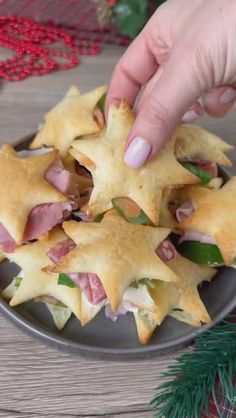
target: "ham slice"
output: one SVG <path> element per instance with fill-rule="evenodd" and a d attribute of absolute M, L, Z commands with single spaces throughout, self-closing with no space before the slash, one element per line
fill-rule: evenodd
<path fill-rule="evenodd" d="M 0 245 L 3 251 L 3 252 L 10 253 L 14 252 L 18 245 L 17 244 L 10 234 L 8 232 L 6 228 L 0 223 Z"/>
<path fill-rule="evenodd" d="M 105 119 L 103 114 L 99 107 L 95 107 L 94 111 L 93 112 L 93 116 L 97 124 L 101 131 L 105 125 Z"/>
<path fill-rule="evenodd" d="M 91 173 L 83 166 L 77 161 L 74 162 L 74 167 L 77 174 L 86 178 L 91 179 L 92 179 Z"/>
<path fill-rule="evenodd" d="M 95 305 L 100 303 L 106 299 L 106 294 L 100 279 L 99 278 L 96 274 L 92 273 L 69 273 L 68 275 L 78 286 L 85 295 L 90 303 Z"/>
<path fill-rule="evenodd" d="M 198 158 L 186 158 L 188 157 L 181 159 L 181 162 L 188 162 L 192 164 L 197 166 L 202 169 L 209 172 L 213 178 L 217 177 L 218 173 L 218 169 L 217 164 L 208 160 L 206 160 Z"/>
<path fill-rule="evenodd" d="M 196 209 L 196 208 L 192 201 L 187 201 L 179 207 L 176 211 L 176 218 L 179 223 L 183 222 L 184 221 L 192 215 L 192 214 Z"/>
<path fill-rule="evenodd" d="M 66 276 L 70 277 L 81 290 L 85 295 L 90 303 L 95 305 L 101 302 L 106 299 L 105 291 L 101 282 L 99 278 L 96 274 L 92 273 L 70 273 Z M 52 248 L 46 255 L 55 263 L 59 262 L 61 258 L 75 248 L 75 243 L 71 240 L 64 240 Z"/>
<path fill-rule="evenodd" d="M 179 243 L 186 241 L 197 241 L 202 243 L 211 244 L 216 244 L 216 243 L 215 239 L 211 236 L 197 231 L 193 231 L 189 230 L 190 231 L 186 231 L 182 237 L 180 238 Z"/>
<path fill-rule="evenodd" d="M 77 184 L 75 179 L 69 171 L 65 169 L 60 159 L 56 159 L 47 170 L 44 175 L 44 178 L 59 191 L 64 194 L 68 196 L 75 197 L 79 195 L 79 192 Z"/>
<path fill-rule="evenodd" d="M 56 263 L 60 261 L 60 259 L 64 256 L 69 252 L 73 250 L 76 246 L 76 245 L 73 240 L 69 239 L 66 239 L 58 244 L 48 251 L 47 255 L 52 262 L 56 264 Z"/>
<path fill-rule="evenodd" d="M 177 252 L 174 246 L 169 239 L 166 239 L 158 246 L 156 250 L 156 254 L 160 257 L 163 262 L 166 262 L 171 260 L 177 256 Z"/>
<path fill-rule="evenodd" d="M 64 220 L 70 215 L 72 208 L 71 203 L 48 203 L 42 204 L 37 206 L 33 208 L 29 215 L 24 234 L 24 242 L 37 238 L 53 228 L 56 225 L 60 223 Z"/>

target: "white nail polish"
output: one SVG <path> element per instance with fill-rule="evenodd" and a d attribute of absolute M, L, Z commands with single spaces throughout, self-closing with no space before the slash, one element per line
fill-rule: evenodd
<path fill-rule="evenodd" d="M 228 88 L 223 92 L 219 98 L 219 102 L 222 104 L 229 104 L 236 99 L 236 90 L 232 88 Z"/>
<path fill-rule="evenodd" d="M 151 152 L 152 148 L 151 144 L 145 139 L 140 137 L 137 137 L 133 139 L 133 140 L 130 144 L 125 154 L 124 159 L 125 163 L 129 166 L 133 168 L 138 168 L 142 166 L 144 164 Z"/>

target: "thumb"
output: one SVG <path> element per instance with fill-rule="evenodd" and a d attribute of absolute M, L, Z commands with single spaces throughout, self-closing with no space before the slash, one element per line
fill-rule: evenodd
<path fill-rule="evenodd" d="M 142 104 L 142 106 L 138 114 L 126 144 L 124 160 L 128 166 L 135 168 L 141 167 L 148 159 L 154 156 L 171 136 L 177 125 L 181 120 L 186 111 L 191 107 L 202 93 L 202 88 L 196 76 L 193 63 L 183 61 L 176 64 L 170 60 L 148 96 Z"/>

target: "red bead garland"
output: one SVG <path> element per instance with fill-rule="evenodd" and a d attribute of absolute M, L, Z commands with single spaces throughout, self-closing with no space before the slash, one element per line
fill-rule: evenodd
<path fill-rule="evenodd" d="M 0 46 L 15 51 L 15 56 L 0 62 L 0 77 L 10 81 L 19 81 L 31 75 L 43 75 L 55 70 L 72 68 L 78 65 L 79 61 L 79 55 L 85 54 L 90 55 L 98 54 L 100 51 L 100 46 L 93 41 L 76 39 L 52 23 L 45 24 L 41 24 L 29 19 L 21 17 L 14 17 L 0 16 Z M 50 44 L 56 44 L 53 49 Z"/>

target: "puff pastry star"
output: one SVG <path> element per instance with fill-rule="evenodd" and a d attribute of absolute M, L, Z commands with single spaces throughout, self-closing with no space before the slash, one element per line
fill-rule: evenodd
<path fill-rule="evenodd" d="M 45 115 L 45 124 L 33 141 L 30 146 L 30 148 L 37 148 L 44 145 L 48 146 L 52 146 L 59 150 L 61 156 L 65 156 L 69 148 L 72 141 L 77 137 L 84 135 L 95 133 L 99 131 L 99 127 L 93 116 L 93 111 L 98 101 L 106 91 L 106 87 L 102 86 L 88 93 L 82 95 L 79 91 L 76 86 L 71 86 L 63 100 L 59 103 Z"/>
<path fill-rule="evenodd" d="M 209 132 L 198 126 L 189 124 L 181 124 L 176 130 L 174 134 L 175 146 L 175 154 L 177 159 L 186 158 L 197 158 L 217 163 L 223 165 L 228 166 L 232 166 L 232 163 L 224 153 L 231 151 L 234 147 L 221 139 L 215 135 Z"/>
<path fill-rule="evenodd" d="M 156 306 L 156 313 L 148 312 L 142 309 L 137 310 L 134 314 L 138 336 L 141 343 L 146 344 L 157 326 L 161 324 L 166 316 L 169 315 L 177 319 L 195 327 L 200 327 L 202 322 L 209 324 L 211 320 L 207 311 L 203 303 L 200 298 L 197 287 L 204 281 L 210 281 L 216 273 L 215 269 L 204 266 L 200 266 L 178 255 L 166 264 L 177 274 L 180 279 L 177 283 L 171 283 L 157 282 L 155 289 L 148 290 Z"/>
<path fill-rule="evenodd" d="M 81 293 L 79 288 L 69 288 L 69 287 L 57 284 L 58 280 L 58 274 L 49 275 L 43 272 L 42 268 L 49 263 L 49 259 L 46 254 L 49 250 L 59 242 L 67 239 L 67 237 L 63 230 L 58 227 L 51 231 L 51 232 L 48 240 L 43 240 L 32 243 L 33 244 L 24 245 L 16 249 L 14 253 L 8 254 L 6 255 L 9 260 L 17 264 L 21 269 L 22 279 L 18 288 L 10 302 L 11 307 L 41 296 L 52 296 L 61 302 L 67 307 L 79 318 L 81 313 L 80 294 Z"/>
<path fill-rule="evenodd" d="M 177 281 L 178 278 L 175 273 L 166 266 L 156 254 L 155 250 L 158 246 L 166 237 L 171 231 L 165 228 L 158 228 L 147 226 L 130 224 L 121 218 L 113 209 L 104 216 L 102 223 L 69 221 L 63 223 L 63 227 L 67 235 L 75 241 L 77 247 L 65 256 L 56 266 L 52 266 L 50 270 L 54 272 L 75 273 L 93 273 L 97 274 L 102 283 L 109 302 L 114 311 L 118 308 L 125 290 L 132 281 L 140 279 L 144 277 L 148 277 L 165 281 Z"/>
<path fill-rule="evenodd" d="M 224 260 L 227 265 L 231 265 L 236 255 L 236 219 L 235 215 L 236 201 L 236 177 L 232 177 L 223 187 L 217 190 L 210 190 L 206 188 L 200 188 L 186 187 L 181 192 L 182 201 L 184 200 L 191 200 L 196 208 L 192 215 L 183 222 L 179 224 L 179 228 L 183 231 L 191 230 L 209 235 L 215 239 L 216 243 L 219 248 Z"/>
<path fill-rule="evenodd" d="M 151 161 L 145 164 L 145 166 L 139 169 L 134 169 L 127 166 L 124 161 L 124 145 L 134 121 L 134 116 L 128 105 L 123 101 L 118 109 L 114 107 L 110 108 L 107 127 L 96 140 L 87 138 L 72 143 L 71 155 L 75 158 L 91 172 L 93 178 L 94 188 L 88 206 L 88 211 L 89 215 L 94 216 L 107 210 L 112 207 L 111 200 L 116 197 L 128 197 L 137 203 L 155 225 L 158 225 L 161 196 L 163 189 L 169 185 L 173 186 L 197 183 L 199 180 L 192 174 L 181 166 L 177 161 L 174 154 L 174 140 L 168 142 L 164 149 Z"/>
<path fill-rule="evenodd" d="M 0 151 L 0 193 L 1 197 L 0 204 L 0 221 L 17 243 L 21 245 L 28 216 L 31 210 L 36 206 L 45 203 L 67 202 L 68 200 L 63 194 L 59 192 L 49 183 L 43 177 L 45 172 L 55 159 L 58 153 L 56 150 L 45 154 L 23 159 L 19 158 L 11 145 L 3 145 Z"/>
<path fill-rule="evenodd" d="M 197 289 L 198 285 L 204 281 L 209 281 L 216 274 L 216 270 L 207 266 L 201 266 L 194 263 L 181 256 L 178 254 L 175 258 L 168 262 L 167 265 L 180 279 L 177 283 L 167 283 L 159 282 L 155 289 L 151 289 L 150 293 L 156 305 L 156 312 L 155 317 L 159 325 L 169 313 L 171 315 L 174 309 L 181 309 L 185 315 L 185 319 L 190 318 L 190 323 L 200 327 L 201 323 L 210 323 L 211 320 L 202 301 L 201 300 Z"/>

